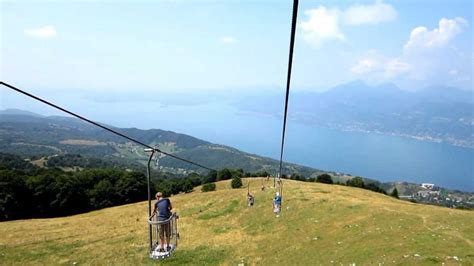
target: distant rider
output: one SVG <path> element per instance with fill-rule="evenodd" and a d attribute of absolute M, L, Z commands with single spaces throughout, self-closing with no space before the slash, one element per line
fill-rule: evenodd
<path fill-rule="evenodd" d="M 273 210 L 276 215 L 276 217 L 279 217 L 281 212 L 281 209 L 282 197 L 281 197 L 279 192 L 276 192 L 275 197 L 273 200 Z"/>
<path fill-rule="evenodd" d="M 253 206 L 255 197 L 254 196 L 252 193 L 248 193 L 247 197 L 248 207 L 249 207 Z"/>

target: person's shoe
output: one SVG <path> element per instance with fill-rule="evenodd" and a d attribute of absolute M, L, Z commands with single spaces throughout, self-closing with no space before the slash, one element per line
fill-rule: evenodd
<path fill-rule="evenodd" d="M 277 218 L 281 216 L 280 215 L 276 215 Z"/>

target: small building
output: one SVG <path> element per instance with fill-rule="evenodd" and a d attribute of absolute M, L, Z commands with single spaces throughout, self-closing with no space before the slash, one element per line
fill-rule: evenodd
<path fill-rule="evenodd" d="M 430 190 L 434 188 L 434 184 L 428 183 L 423 183 L 422 182 L 421 187 L 426 189 L 430 189 Z"/>
<path fill-rule="evenodd" d="M 425 191 L 421 190 L 422 191 L 418 191 L 417 194 L 419 197 L 423 197 L 424 198 L 430 195 L 429 191 Z"/>

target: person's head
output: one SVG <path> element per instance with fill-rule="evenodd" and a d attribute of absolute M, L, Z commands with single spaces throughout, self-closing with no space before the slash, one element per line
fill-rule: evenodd
<path fill-rule="evenodd" d="M 281 195 L 280 194 L 279 192 L 276 192 L 276 195 L 277 197 Z"/>
<path fill-rule="evenodd" d="M 162 193 L 161 192 L 157 192 L 156 195 L 156 199 L 158 199 L 162 198 Z"/>

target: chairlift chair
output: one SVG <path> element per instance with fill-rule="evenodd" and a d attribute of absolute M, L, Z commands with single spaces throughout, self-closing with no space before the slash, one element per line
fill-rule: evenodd
<path fill-rule="evenodd" d="M 156 149 L 145 149 L 145 152 L 149 152 L 150 154 L 147 165 L 147 172 L 148 194 L 148 213 L 149 217 L 147 223 L 148 221 L 149 233 L 149 257 L 152 259 L 163 259 L 171 256 L 176 249 L 178 245 L 179 234 L 178 229 L 177 221 L 179 217 L 177 213 L 171 213 L 171 216 L 167 220 L 161 221 L 158 218 L 158 213 L 151 213 L 151 199 L 150 176 L 151 169 L 150 165 L 151 161 L 155 154 Z M 169 241 L 163 241 L 167 242 L 167 246 L 161 246 L 160 243 L 161 237 L 163 240 L 167 240 L 168 233 L 169 235 Z M 156 166 L 159 170 L 159 160 L 160 156 L 157 156 Z"/>
<path fill-rule="evenodd" d="M 177 223 L 179 217 L 177 213 L 173 213 L 168 219 L 163 221 L 159 221 L 156 213 L 149 217 L 148 222 L 150 226 L 151 234 L 151 242 L 152 244 L 150 248 L 149 255 L 150 259 L 164 259 L 171 256 L 176 249 L 178 245 L 179 235 Z M 166 246 L 162 247 L 160 245 L 161 236 L 165 241 L 167 238 L 167 234 L 166 230 L 168 227 L 169 239 L 169 243 L 167 243 L 170 248 L 168 250 Z"/>

